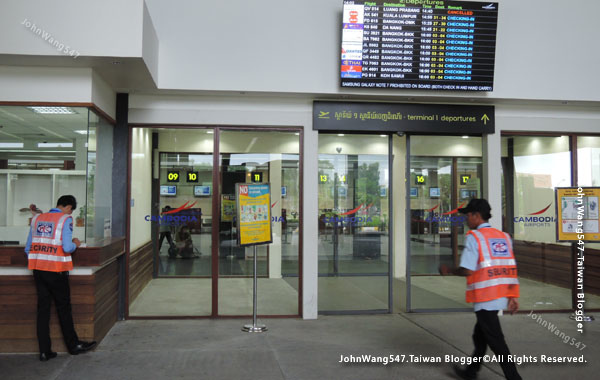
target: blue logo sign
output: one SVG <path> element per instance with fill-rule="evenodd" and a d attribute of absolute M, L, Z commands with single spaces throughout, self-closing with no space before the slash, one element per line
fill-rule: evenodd
<path fill-rule="evenodd" d="M 510 255 L 507 243 L 505 239 L 489 239 L 490 246 L 492 251 L 492 256 L 499 257 L 509 257 Z"/>
<path fill-rule="evenodd" d="M 37 224 L 36 231 L 36 235 L 42 237 L 53 237 L 54 223 L 50 222 L 38 222 Z"/>

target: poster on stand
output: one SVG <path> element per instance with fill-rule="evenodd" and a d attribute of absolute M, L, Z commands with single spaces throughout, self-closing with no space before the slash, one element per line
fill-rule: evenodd
<path fill-rule="evenodd" d="M 238 244 L 242 246 L 265 244 L 272 243 L 271 213 L 270 196 L 270 184 L 260 184 L 238 183 L 236 186 L 237 210 Z"/>
<path fill-rule="evenodd" d="M 565 242 L 582 240 L 583 241 L 596 242 L 600 241 L 600 214 L 598 209 L 600 197 L 600 187 L 585 187 L 581 188 L 573 187 L 567 188 L 556 188 L 555 193 L 556 197 L 557 233 L 557 241 Z"/>

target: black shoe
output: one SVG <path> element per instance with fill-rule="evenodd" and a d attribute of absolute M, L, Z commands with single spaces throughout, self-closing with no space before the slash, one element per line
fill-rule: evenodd
<path fill-rule="evenodd" d="M 74 347 L 69 350 L 70 355 L 76 355 L 84 353 L 93 349 L 96 347 L 97 343 L 96 341 L 89 342 L 79 341 L 79 343 Z"/>
<path fill-rule="evenodd" d="M 56 357 L 57 357 L 57 353 L 55 352 L 50 351 L 48 352 L 42 353 L 41 352 L 39 357 L 40 361 L 44 362 Z"/>
<path fill-rule="evenodd" d="M 457 365 L 453 365 L 454 373 L 460 378 L 466 380 L 473 380 L 477 378 L 477 374 L 472 375 L 465 369 L 464 369 Z"/>

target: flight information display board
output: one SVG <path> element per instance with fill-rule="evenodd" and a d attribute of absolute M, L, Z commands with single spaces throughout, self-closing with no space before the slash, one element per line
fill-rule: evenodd
<path fill-rule="evenodd" d="M 432 0 L 399 0 L 391 2 L 344 0 L 341 60 L 341 87 L 476 91 L 493 91 L 493 85 L 498 3 Z"/>

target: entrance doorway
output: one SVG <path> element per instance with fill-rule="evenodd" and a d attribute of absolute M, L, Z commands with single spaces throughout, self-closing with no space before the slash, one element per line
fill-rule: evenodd
<path fill-rule="evenodd" d="M 418 310 L 465 309 L 469 307 L 464 298 L 464 278 L 457 276 L 439 276 L 438 269 L 441 264 L 457 267 L 464 244 L 465 235 L 468 229 L 465 224 L 465 217 L 458 213 L 458 208 L 465 207 L 471 198 L 482 198 L 482 137 L 420 136 L 409 136 L 410 150 L 410 175 L 408 188 L 410 209 L 409 259 L 410 277 L 409 310 Z"/>
<path fill-rule="evenodd" d="M 252 293 L 253 257 L 251 248 L 238 247 L 237 243 L 235 183 L 259 182 L 271 184 L 273 244 L 258 247 L 258 313 L 263 316 L 276 315 L 296 316 L 300 315 L 301 217 L 301 184 L 300 131 L 271 129 L 195 128 L 169 128 L 139 127 L 132 130 L 131 200 L 133 209 L 130 221 L 132 257 L 136 245 L 145 240 L 151 244 L 151 252 L 143 263 L 151 272 L 151 276 L 137 295 L 129 301 L 129 316 L 134 317 L 191 317 L 250 316 L 252 312 Z M 134 215 L 144 214 L 143 210 L 149 211 L 141 224 Z M 134 279 L 130 270 L 130 287 Z"/>

